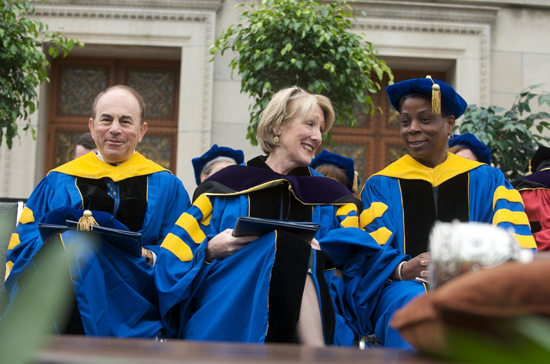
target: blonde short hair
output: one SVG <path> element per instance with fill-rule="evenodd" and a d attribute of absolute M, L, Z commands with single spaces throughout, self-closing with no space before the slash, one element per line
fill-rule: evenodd
<path fill-rule="evenodd" d="M 290 120 L 298 114 L 303 118 L 309 117 L 314 111 L 316 106 L 319 105 L 323 111 L 325 122 L 323 134 L 327 133 L 332 126 L 335 118 L 335 114 L 330 100 L 325 96 L 316 94 L 312 94 L 296 86 L 288 88 L 282 89 L 274 95 L 269 103 L 262 113 L 260 119 L 257 132 L 257 139 L 263 152 L 268 155 L 276 146 L 273 140 L 275 136 L 273 129 L 279 130 L 280 126 Z"/>

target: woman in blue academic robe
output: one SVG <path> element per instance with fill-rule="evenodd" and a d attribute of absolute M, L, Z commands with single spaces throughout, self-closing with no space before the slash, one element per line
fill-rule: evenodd
<path fill-rule="evenodd" d="M 427 78 L 407 80 L 387 87 L 387 91 L 391 104 L 400 112 L 401 126 L 400 131 L 403 142 L 409 153 L 373 176 L 367 181 L 361 194 L 364 210 L 360 215 L 361 225 L 387 252 L 393 251 L 399 264 L 384 276 L 380 275 L 376 283 L 370 286 L 378 300 L 392 302 L 401 284 L 414 282 L 417 277 L 428 278 L 427 266 L 429 262 L 428 237 L 435 220 L 450 222 L 456 219 L 463 222 L 473 221 L 490 223 L 513 231 L 521 247 L 532 249 L 535 245 L 519 194 L 513 188 L 500 170 L 447 152 L 447 142 L 451 137 L 456 118 L 460 117 L 466 108 L 466 103 L 451 86 L 441 81 Z M 387 322 L 392 312 L 382 311 L 379 306 L 369 311 L 357 310 L 356 315 L 373 317 L 375 322 L 385 313 Z M 360 291 L 361 285 L 348 289 Z"/>
<path fill-rule="evenodd" d="M 240 166 L 230 166 L 213 175 L 196 189 L 193 206 L 180 217 L 172 231 L 163 242 L 156 265 L 156 282 L 163 321 L 169 337 L 197 340 L 234 341 L 255 343 L 274 342 L 292 342 L 314 345 L 352 344 L 355 335 L 339 313 L 345 306 L 332 284 L 336 263 L 341 266 L 351 250 L 340 249 L 335 260 L 319 248 L 325 241 L 328 248 L 349 242 L 349 247 L 369 244 L 374 251 L 380 249 L 374 240 L 358 227 L 358 214 L 362 205 L 344 186 L 319 174 L 308 167 L 316 150 L 322 142 L 322 134 L 329 130 L 334 120 L 334 112 L 328 98 L 295 87 L 282 90 L 276 94 L 263 112 L 258 129 L 258 140 L 266 156 L 257 157 Z M 239 216 L 317 223 L 320 227 L 313 239 L 304 240 L 293 234 L 279 229 L 260 236 L 233 237 L 233 230 Z"/>

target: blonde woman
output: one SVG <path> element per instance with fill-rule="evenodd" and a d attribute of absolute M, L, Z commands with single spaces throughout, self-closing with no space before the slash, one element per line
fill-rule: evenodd
<path fill-rule="evenodd" d="M 255 343 L 274 342 L 294 342 L 315 346 L 352 343 L 355 335 L 345 324 L 333 305 L 330 290 L 335 264 L 329 255 L 319 249 L 319 240 L 346 230 L 351 230 L 338 241 L 354 238 L 359 241 L 369 236 L 358 228 L 357 213 L 360 203 L 349 190 L 334 180 L 322 176 L 308 167 L 326 132 L 332 127 L 334 112 L 329 99 L 321 95 L 313 95 L 297 87 L 282 90 L 275 95 L 262 114 L 257 135 L 261 148 L 266 155 L 257 157 L 239 166 L 229 166 L 212 176 L 196 189 L 193 206 L 181 216 L 171 234 L 163 242 L 157 262 L 157 284 L 162 315 L 168 336 L 196 340 L 238 341 Z M 320 227 L 313 239 L 306 241 L 289 232 L 276 230 L 259 237 L 255 236 L 233 237 L 232 232 L 239 216 L 319 223 Z"/>

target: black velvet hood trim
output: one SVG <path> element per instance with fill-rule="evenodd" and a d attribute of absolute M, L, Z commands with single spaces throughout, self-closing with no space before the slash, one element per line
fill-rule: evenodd
<path fill-rule="evenodd" d="M 281 183 L 288 183 L 295 195 L 302 203 L 318 205 L 340 203 L 353 203 L 357 205 L 358 211 L 362 211 L 362 202 L 353 196 L 351 192 L 344 186 L 331 178 L 312 176 L 308 167 L 302 167 L 292 170 L 289 174 L 285 175 L 280 174 L 273 171 L 265 163 L 265 156 L 259 156 L 246 163 L 246 166 L 240 165 L 227 167 L 216 173 L 200 185 L 195 191 L 193 198 L 194 200 L 203 193 L 222 194 L 236 194 L 275 180 L 281 180 Z"/>

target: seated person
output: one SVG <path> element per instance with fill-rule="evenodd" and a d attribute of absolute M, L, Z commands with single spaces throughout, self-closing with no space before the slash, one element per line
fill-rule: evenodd
<path fill-rule="evenodd" d="M 447 140 L 451 135 L 456 118 L 461 116 L 467 105 L 451 86 L 441 81 L 427 78 L 407 80 L 388 86 L 386 90 L 391 103 L 400 114 L 401 124 L 400 132 L 404 145 L 409 153 L 368 179 L 361 193 L 364 209 L 361 215 L 361 226 L 383 247 L 388 255 L 392 250 L 399 257 L 392 260 L 392 265 L 387 265 L 390 269 L 376 275 L 370 286 L 364 288 L 376 292 L 380 304 L 360 314 L 377 322 L 382 321 L 384 325 L 375 327 L 376 336 L 386 335 L 396 338 L 395 331 L 384 331 L 391 314 L 390 310 L 383 311 L 382 307 L 390 307 L 383 302 L 392 302 L 392 296 L 399 292 L 398 283 L 413 282 L 419 277 L 424 279 L 428 277 L 427 267 L 429 262 L 428 244 L 429 234 L 435 221 L 451 222 L 455 219 L 464 222 L 471 221 L 491 223 L 506 229 L 513 229 L 521 247 L 533 249 L 535 246 L 519 194 L 512 187 L 500 170 L 481 163 L 468 160 L 447 152 Z M 389 283 L 386 279 L 391 279 L 394 283 Z M 395 346 L 401 345 L 395 340 Z"/>
<path fill-rule="evenodd" d="M 353 193 L 357 192 L 360 182 L 354 167 L 354 160 L 326 150 L 324 150 L 312 160 L 310 167 L 325 176 L 336 180 L 348 188 Z"/>
<path fill-rule="evenodd" d="M 277 92 L 262 114 L 257 135 L 261 148 L 267 155 L 254 158 L 243 165 L 225 167 L 201 184 L 195 192 L 193 206 L 178 219 L 174 228 L 161 245 L 155 276 L 162 316 L 168 337 L 196 340 L 233 341 L 255 343 L 275 342 L 298 343 L 316 346 L 353 343 L 354 335 L 334 306 L 331 297 L 331 281 L 334 277 L 335 263 L 326 252 L 319 250 L 319 243 L 326 241 L 328 249 L 333 248 L 341 266 L 355 246 L 370 243 L 370 251 L 379 251 L 381 247 L 367 234 L 358 228 L 358 200 L 340 183 L 322 176 L 308 167 L 316 150 L 322 142 L 322 134 L 328 132 L 334 120 L 334 112 L 329 100 L 324 96 L 311 94 L 295 86 Z M 320 227 L 313 239 L 306 241 L 291 233 L 278 229 L 262 236 L 232 236 L 233 230 L 239 216 L 319 223 Z M 350 248 L 341 248 L 350 242 Z"/>
<path fill-rule="evenodd" d="M 77 139 L 74 146 L 73 155 L 73 159 L 78 158 L 90 152 L 97 153 L 98 149 L 96 145 L 90 132 L 87 132 L 80 135 Z"/>
<path fill-rule="evenodd" d="M 472 160 L 491 165 L 491 151 L 487 146 L 477 139 L 475 135 L 471 133 L 467 133 L 459 135 L 451 135 L 448 143 L 449 147 L 448 152 Z"/>
<path fill-rule="evenodd" d="M 515 180 L 512 184 L 520 193 L 524 204 L 534 238 L 536 242 L 538 250 L 550 251 L 550 148 L 541 145 L 538 149 L 530 162 L 529 171 L 534 170 L 535 172 L 522 178 Z"/>
<path fill-rule="evenodd" d="M 222 169 L 230 165 L 241 164 L 244 162 L 244 153 L 240 150 L 236 150 L 226 147 L 219 147 L 216 143 L 209 150 L 200 157 L 192 159 L 193 166 L 197 185 L 203 182 L 212 175 Z"/>
<path fill-rule="evenodd" d="M 158 255 L 159 245 L 183 211 L 187 210 L 190 204 L 189 197 L 180 180 L 164 168 L 145 158 L 135 150 L 147 130 L 144 101 L 136 91 L 126 86 L 118 85 L 100 93 L 94 101 L 92 117 L 89 121 L 89 129 L 98 148 L 98 153 L 89 153 L 51 171 L 37 186 L 30 197 L 10 241 L 6 258 L 7 264 L 5 285 L 10 295 L 10 306 L 17 295 L 20 276 L 35 269 L 33 260 L 44 245 L 52 241 L 42 242 L 37 225 L 52 215 L 71 208 L 79 210 L 88 209 L 97 215 L 115 217 L 118 225 L 141 234 L 142 256 L 135 256 L 108 243 L 96 244 L 80 232 L 68 231 L 62 234 L 63 247 L 79 246 L 81 253 L 91 253 L 91 259 L 68 254 L 71 276 L 76 302 L 75 318 L 67 332 L 92 336 L 141 337 L 153 338 L 162 328 L 158 307 L 158 301 L 154 283 L 154 253 Z"/>

